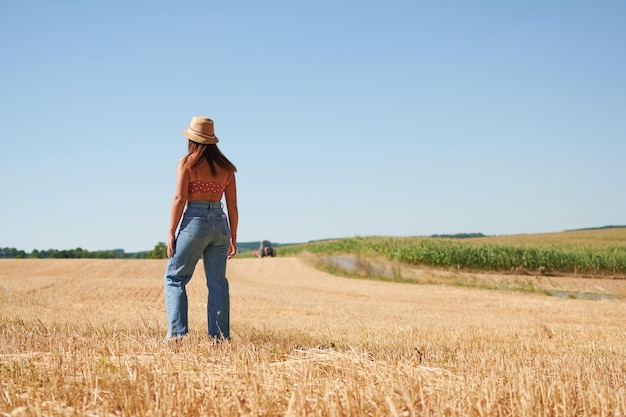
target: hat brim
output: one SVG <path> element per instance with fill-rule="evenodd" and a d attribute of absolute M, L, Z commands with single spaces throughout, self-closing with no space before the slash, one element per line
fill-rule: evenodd
<path fill-rule="evenodd" d="M 187 130 L 183 130 L 182 133 L 186 138 L 197 143 L 204 144 L 217 144 L 219 141 L 217 137 L 215 136 L 211 137 L 200 135 L 194 132 Z"/>

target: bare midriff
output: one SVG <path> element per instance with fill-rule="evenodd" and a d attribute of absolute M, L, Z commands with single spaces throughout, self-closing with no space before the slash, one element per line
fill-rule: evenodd
<path fill-rule="evenodd" d="M 189 193 L 188 196 L 188 201 L 201 201 L 216 202 L 220 202 L 223 194 L 217 193 Z"/>

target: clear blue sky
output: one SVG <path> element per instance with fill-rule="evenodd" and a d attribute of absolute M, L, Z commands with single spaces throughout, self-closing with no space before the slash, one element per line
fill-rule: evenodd
<path fill-rule="evenodd" d="M 626 1 L 262 1 L 25 1 L 3 2 L 0 8 L 1 93 L 0 98 L 0 246 L 26 249 L 148 250 L 166 239 L 177 162 L 187 149 L 181 132 L 194 114 L 213 117 L 222 150 L 238 167 L 240 242 L 267 239 L 282 243 L 337 237 L 380 235 L 405 236 L 471 232 L 490 234 L 536 233 L 626 223 Z"/>

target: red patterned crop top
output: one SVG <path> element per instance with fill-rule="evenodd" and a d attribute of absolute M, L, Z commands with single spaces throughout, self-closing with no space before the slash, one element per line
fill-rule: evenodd
<path fill-rule="evenodd" d="M 210 182 L 205 182 L 197 180 L 189 182 L 188 193 L 223 193 L 225 190 L 226 184 L 222 184 Z"/>

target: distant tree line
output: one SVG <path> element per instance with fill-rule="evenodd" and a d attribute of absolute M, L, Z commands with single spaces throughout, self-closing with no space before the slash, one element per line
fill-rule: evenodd
<path fill-rule="evenodd" d="M 594 227 L 575 229 L 569 229 L 565 230 L 566 232 L 577 231 L 599 230 L 605 229 L 622 228 L 626 228 L 626 225 L 608 225 L 606 226 L 598 227 Z"/>
<path fill-rule="evenodd" d="M 122 249 L 107 250 L 99 251 L 89 251 L 79 247 L 74 249 L 60 250 L 55 249 L 41 250 L 36 249 L 29 253 L 23 250 L 7 247 L 0 247 L 0 258 L 48 258 L 61 259 L 65 258 L 69 259 L 82 258 L 117 259 L 167 259 L 167 246 L 165 242 L 158 242 L 152 250 L 146 251 L 127 253 Z M 252 242 L 237 242 L 239 252 L 243 252 L 257 250 L 260 245 L 260 241 Z M 274 247 L 287 246 L 292 244 L 271 243 Z"/>
<path fill-rule="evenodd" d="M 36 249 L 29 253 L 23 250 L 19 250 L 15 248 L 3 247 L 0 248 L 0 258 L 48 258 L 61 259 L 86 258 L 109 259 L 162 259 L 167 258 L 167 245 L 163 242 L 159 242 L 152 251 L 146 251 L 127 253 L 122 249 L 95 251 L 89 251 L 79 247 L 74 249 L 62 250 L 53 249 L 41 250 Z"/>
<path fill-rule="evenodd" d="M 430 236 L 433 238 L 450 238 L 459 239 L 476 238 L 485 237 L 487 236 L 482 233 L 460 233 L 456 234 L 435 234 Z"/>

